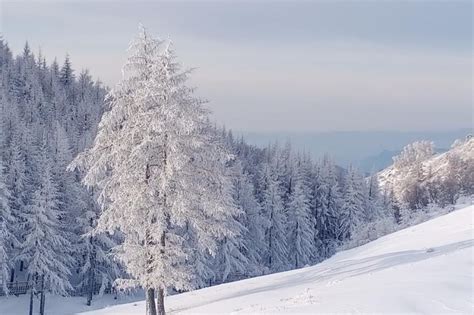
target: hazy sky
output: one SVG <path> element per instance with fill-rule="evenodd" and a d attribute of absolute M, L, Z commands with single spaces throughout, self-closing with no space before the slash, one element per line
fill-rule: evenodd
<path fill-rule="evenodd" d="M 76 69 L 87 68 L 111 87 L 119 80 L 128 44 L 142 22 L 153 35 L 172 38 L 181 63 L 187 67 L 197 67 L 191 83 L 198 87 L 198 95 L 207 98 L 217 120 L 236 130 L 257 131 L 408 130 L 443 130 L 471 126 L 473 121 L 472 88 L 472 1 L 464 1 L 202 1 L 9 1 L 1 0 L 0 18 L 1 32 L 15 52 L 19 52 L 27 39 L 35 52 L 40 48 L 51 61 L 56 55 L 61 62 L 68 51 Z"/>

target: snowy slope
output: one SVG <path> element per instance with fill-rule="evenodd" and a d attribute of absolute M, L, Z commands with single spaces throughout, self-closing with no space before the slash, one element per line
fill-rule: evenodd
<path fill-rule="evenodd" d="M 473 295 L 473 217 L 474 205 L 424 223 L 392 234 L 360 247 L 337 254 L 332 258 L 316 266 L 213 287 L 168 298 L 168 309 L 175 312 L 186 313 L 265 313 L 270 314 L 291 312 L 296 313 L 340 312 L 421 312 L 425 313 L 446 312 L 472 313 L 474 304 Z M 142 314 L 143 304 L 136 306 L 124 305 L 87 314 Z"/>
<path fill-rule="evenodd" d="M 474 310 L 473 273 L 474 256 L 473 223 L 474 206 L 472 205 L 421 224 L 399 231 L 357 248 L 341 252 L 324 262 L 312 267 L 226 284 L 170 297 L 167 300 L 167 308 L 170 314 L 255 313 L 275 314 L 280 313 L 311 313 L 348 312 L 353 313 L 386 312 L 408 313 L 412 312 L 429 314 L 438 313 L 459 313 L 472 314 Z M 114 302 L 109 296 L 95 303 L 97 310 L 88 312 L 83 300 L 75 298 L 50 300 L 46 307 L 49 314 L 126 315 L 144 314 L 144 302 L 140 302 L 104 307 Z M 11 297 L 6 301 L 0 299 L 0 314 L 26 314 L 26 304 L 20 311 L 16 306 L 27 301 L 24 297 L 19 298 Z"/>

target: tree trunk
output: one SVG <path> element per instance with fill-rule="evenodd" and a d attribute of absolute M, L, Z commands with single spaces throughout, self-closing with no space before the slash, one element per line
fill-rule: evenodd
<path fill-rule="evenodd" d="M 89 272 L 89 276 L 87 298 L 86 304 L 87 306 L 91 306 L 92 298 L 93 298 L 94 282 L 93 271 L 91 266 L 91 268 Z"/>
<path fill-rule="evenodd" d="M 164 296 L 164 289 L 163 287 L 159 287 L 158 290 L 157 298 L 158 314 L 161 315 L 165 315 Z M 161 255 L 164 255 L 165 251 L 164 249 L 166 244 L 166 234 L 164 231 L 161 236 L 160 243 L 162 247 L 162 249 L 160 251 Z M 165 197 L 166 198 L 166 194 Z M 166 203 L 166 199 L 165 200 Z"/>
<path fill-rule="evenodd" d="M 157 313 L 155 301 L 155 289 L 153 288 L 150 288 L 146 289 L 146 315 L 157 315 Z"/>
<path fill-rule="evenodd" d="M 86 301 L 87 307 L 91 305 L 95 287 L 95 250 L 92 237 L 90 237 L 90 243 L 92 247 L 93 248 L 91 253 L 90 254 L 90 268 L 88 278 L 89 276 L 88 283 L 87 302 Z"/>
<path fill-rule="evenodd" d="M 44 279 L 44 275 L 42 275 L 41 280 L 41 290 L 40 307 L 40 315 L 44 315 L 45 313 L 45 298 Z"/>
<path fill-rule="evenodd" d="M 158 315 L 165 315 L 164 295 L 164 289 L 160 287 L 161 288 L 158 288 L 157 304 L 158 308 Z"/>
<path fill-rule="evenodd" d="M 31 288 L 30 293 L 30 300 L 29 311 L 29 315 L 33 315 L 34 298 L 34 293 L 33 288 Z"/>

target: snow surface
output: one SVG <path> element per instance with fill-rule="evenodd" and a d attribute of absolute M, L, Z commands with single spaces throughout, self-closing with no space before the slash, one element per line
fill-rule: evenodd
<path fill-rule="evenodd" d="M 282 313 L 326 313 L 330 312 L 369 313 L 453 313 L 474 314 L 473 272 L 474 258 L 474 232 L 473 221 L 474 207 L 472 205 L 448 214 L 394 233 L 362 246 L 339 253 L 322 263 L 311 267 L 230 283 L 173 296 L 167 298 L 167 309 L 170 314 L 253 313 L 275 314 Z M 145 306 L 143 301 L 119 305 L 107 306 L 118 302 L 107 296 L 95 302 L 94 310 L 88 312 L 83 299 L 50 297 L 46 305 L 47 314 L 127 315 L 144 314 Z M 27 314 L 27 296 L 0 298 L 0 314 Z"/>

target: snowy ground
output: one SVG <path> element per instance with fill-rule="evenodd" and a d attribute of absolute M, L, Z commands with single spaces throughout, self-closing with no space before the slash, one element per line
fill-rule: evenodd
<path fill-rule="evenodd" d="M 474 314 L 473 274 L 474 258 L 474 233 L 473 224 L 474 206 L 469 206 L 421 224 L 399 231 L 357 248 L 339 253 L 327 261 L 312 267 L 222 285 L 170 297 L 166 300 L 168 312 L 174 314 L 247 313 L 263 313 L 267 314 L 288 313 L 326 313 L 330 312 L 369 313 L 459 313 Z M 95 302 L 94 311 L 84 306 L 84 298 L 50 298 L 46 306 L 48 315 L 78 314 L 97 315 L 127 315 L 144 314 L 144 305 L 143 301 L 117 305 L 107 306 L 118 302 L 109 297 L 105 297 Z M 0 315 L 27 314 L 27 297 L 0 298 Z M 122 299 L 118 303 L 126 303 Z"/>

